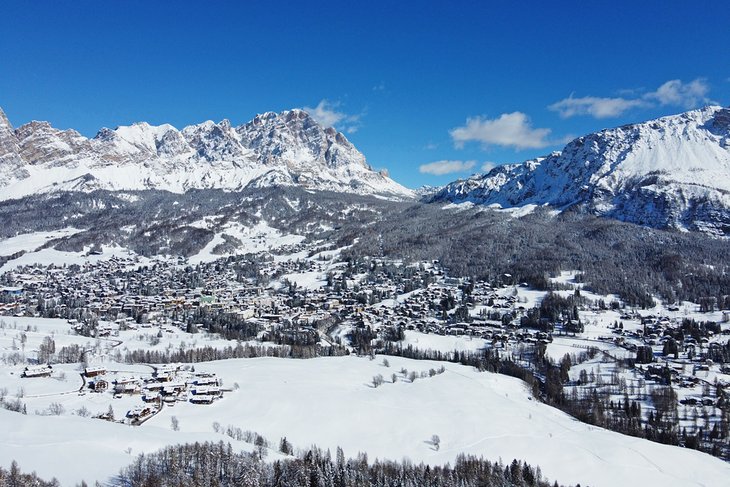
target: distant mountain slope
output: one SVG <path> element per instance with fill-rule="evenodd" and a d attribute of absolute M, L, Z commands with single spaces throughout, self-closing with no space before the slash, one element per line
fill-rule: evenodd
<path fill-rule="evenodd" d="M 548 205 L 562 209 L 576 207 L 593 214 L 658 228 L 697 230 L 719 235 L 730 235 L 730 109 L 711 106 L 677 115 L 601 131 L 573 140 L 560 152 L 519 164 L 500 166 L 487 173 L 451 183 L 428 199 L 437 202 L 473 202 L 478 204 L 517 207 L 529 204 Z"/>
<path fill-rule="evenodd" d="M 158 189 L 181 193 L 191 189 L 212 189 L 239 190 L 247 187 L 300 186 L 310 189 L 376 195 L 397 199 L 412 198 L 414 193 L 368 165 L 364 157 L 343 135 L 332 128 L 323 128 L 305 111 L 295 109 L 277 114 L 270 112 L 259 115 L 244 125 L 233 127 L 227 119 L 217 123 L 210 121 L 178 130 L 170 125 L 152 126 L 144 122 L 112 129 L 104 128 L 91 140 L 72 130 L 58 130 L 46 122 L 31 122 L 15 129 L 0 109 L 0 199 L 18 198 L 34 193 L 55 191 L 130 190 Z"/>

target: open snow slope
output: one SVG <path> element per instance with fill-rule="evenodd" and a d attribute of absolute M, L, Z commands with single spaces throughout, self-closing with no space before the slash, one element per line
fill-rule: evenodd
<path fill-rule="evenodd" d="M 359 451 L 366 451 L 371 458 L 409 459 L 434 464 L 452 462 L 458 453 L 463 452 L 506 461 L 519 458 L 540 466 L 544 475 L 561 482 L 595 486 L 635 485 L 690 486 L 722 485 L 730 474 L 730 465 L 705 454 L 630 437 L 587 425 L 531 398 L 521 381 L 496 374 L 480 373 L 460 365 L 388 357 L 390 367 L 382 366 L 382 356 L 372 360 L 352 356 L 304 360 L 261 358 L 197 364 L 195 370 L 217 372 L 227 388 L 237 383 L 240 389 L 205 409 L 182 403 L 173 410 L 167 409 L 149 421 L 149 426 L 166 427 L 172 414 L 179 418 L 181 432 L 209 432 L 213 421 L 259 432 L 273 442 L 285 435 L 295 446 L 303 448 L 313 443 L 325 448 L 343 447 L 346 455 L 353 456 Z M 445 373 L 410 383 L 398 372 L 403 368 L 420 373 L 446 365 Z M 373 389 L 371 380 L 378 373 L 387 378 L 382 386 Z M 437 452 L 428 441 L 434 433 L 441 437 L 441 447 Z M 397 375 L 397 383 L 390 383 L 393 372 Z"/>
<path fill-rule="evenodd" d="M 66 416 L 46 416 L 24 415 L 0 409 L 0 423 L 3 433 L 0 442 L 0 464 L 7 468 L 14 459 L 24 472 L 34 471 L 44 479 L 56 478 L 64 487 L 77 485 L 83 480 L 91 484 L 97 481 L 105 484 L 124 467 L 131 463 L 138 454 L 145 452 L 153 452 L 169 444 L 217 441 L 223 438 L 211 432 L 201 433 L 174 432 L 170 428 L 128 426 L 95 419 Z M 252 451 L 254 446 L 226 438 L 238 450 Z"/>
<path fill-rule="evenodd" d="M 387 357 L 391 367 L 384 367 L 381 356 L 373 360 L 351 356 L 303 360 L 264 358 L 220 361 L 196 364 L 197 372 L 215 372 L 232 391 L 208 407 L 179 402 L 174 408 L 167 407 L 139 428 L 71 415 L 53 416 L 23 415 L 0 409 L 0 464 L 7 467 L 14 458 L 24 470 L 59 479 L 63 485 L 74 485 L 82 480 L 106 482 L 139 453 L 154 451 L 165 445 L 206 440 L 229 440 L 236 449 L 249 450 L 251 446 L 213 432 L 213 422 L 259 432 L 275 446 L 283 435 L 298 449 L 314 444 L 327 448 L 341 446 L 349 457 L 366 451 L 370 458 L 408 459 L 435 464 L 451 463 L 461 451 L 507 462 L 517 457 L 541 468 L 544 475 L 560 482 L 596 486 L 632 485 L 693 486 L 724 485 L 730 474 L 730 465 L 706 454 L 629 437 L 584 424 L 531 398 L 522 381 L 496 374 L 482 373 L 461 365 Z M 445 373 L 409 382 L 399 370 L 419 373 L 445 365 Z M 372 387 L 372 377 L 378 374 L 385 376 L 385 383 L 377 388 Z M 436 450 L 429 441 L 433 434 L 441 436 L 441 448 Z M 178 418 L 180 431 L 171 430 L 171 416 Z M 116 403 L 115 412 L 121 414 L 125 409 Z M 398 380 L 391 382 L 394 372 Z"/>

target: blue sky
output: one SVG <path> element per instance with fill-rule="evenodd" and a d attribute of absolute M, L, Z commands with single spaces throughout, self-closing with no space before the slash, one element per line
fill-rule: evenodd
<path fill-rule="evenodd" d="M 0 105 L 16 126 L 34 119 L 94 136 L 98 129 L 144 121 L 182 126 L 208 120 L 230 119 L 235 125 L 246 122 L 257 113 L 305 106 L 323 121 L 343 130 L 376 169 L 387 168 L 394 179 L 410 187 L 441 184 L 497 164 L 520 161 L 560 149 L 567 139 L 603 128 L 679 112 L 712 102 L 730 105 L 730 3 L 719 1 L 678 2 L 629 2 L 262 2 L 5 2 L 0 23 Z"/>

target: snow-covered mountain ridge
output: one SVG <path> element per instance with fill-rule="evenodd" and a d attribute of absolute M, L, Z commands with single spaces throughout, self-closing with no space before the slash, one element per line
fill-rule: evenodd
<path fill-rule="evenodd" d="M 487 173 L 450 183 L 431 197 L 429 201 L 446 202 L 470 202 L 507 208 L 528 205 L 549 205 L 558 209 L 577 208 L 598 215 L 653 227 L 698 230 L 719 235 L 730 235 L 730 109 L 717 106 L 708 107 L 644 122 L 604 130 L 578 138 L 568 143 L 562 151 L 518 164 L 499 166 Z"/>
<path fill-rule="evenodd" d="M 361 153 L 340 133 L 333 128 L 322 127 L 307 112 L 297 109 L 278 113 L 269 112 L 258 115 L 248 123 L 234 128 L 227 119 L 217 123 L 209 121 L 179 130 L 168 124 L 153 126 L 143 122 L 111 129 L 103 128 L 91 140 L 72 130 L 58 130 L 46 122 L 31 122 L 14 129 L 0 108 L 0 199 L 4 200 L 51 191 L 133 190 L 160 189 L 182 194 L 189 189 L 214 189 L 238 190 L 248 187 L 292 186 L 297 185 L 310 189 L 375 195 L 398 199 L 412 198 L 415 193 L 390 179 L 385 173 L 372 170 Z"/>

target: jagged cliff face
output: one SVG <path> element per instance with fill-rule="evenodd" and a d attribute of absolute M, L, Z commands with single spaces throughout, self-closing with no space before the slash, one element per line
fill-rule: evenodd
<path fill-rule="evenodd" d="M 20 155 L 20 148 L 18 140 L 7 118 L 2 110 L 0 111 L 0 186 L 5 186 L 15 178 L 23 178 L 28 176 L 28 172 L 24 167 L 25 164 Z"/>
<path fill-rule="evenodd" d="M 8 199 L 48 191 L 68 191 L 161 189 L 181 193 L 193 188 L 238 190 L 248 187 L 266 187 L 274 185 L 299 185 L 314 190 L 326 190 L 378 195 L 398 199 L 413 197 L 413 193 L 381 173 L 372 170 L 361 153 L 336 129 L 322 127 L 306 112 L 299 110 L 263 114 L 246 124 L 234 128 L 227 119 L 217 123 L 209 121 L 178 130 L 170 125 L 152 126 L 144 122 L 112 129 L 103 129 L 91 140 L 72 130 L 57 130 L 45 122 L 32 122 L 14 129 L 0 109 L 0 199 Z"/>
<path fill-rule="evenodd" d="M 517 207 L 531 204 L 552 206 L 560 209 L 579 208 L 590 213 L 654 227 L 699 230 L 720 235 L 730 234 L 730 109 L 714 106 L 641 123 L 606 130 L 575 139 L 562 150 L 546 157 L 517 164 L 498 167 L 484 175 L 479 175 L 447 185 L 432 197 L 431 201 L 470 202 L 505 207 Z"/>

